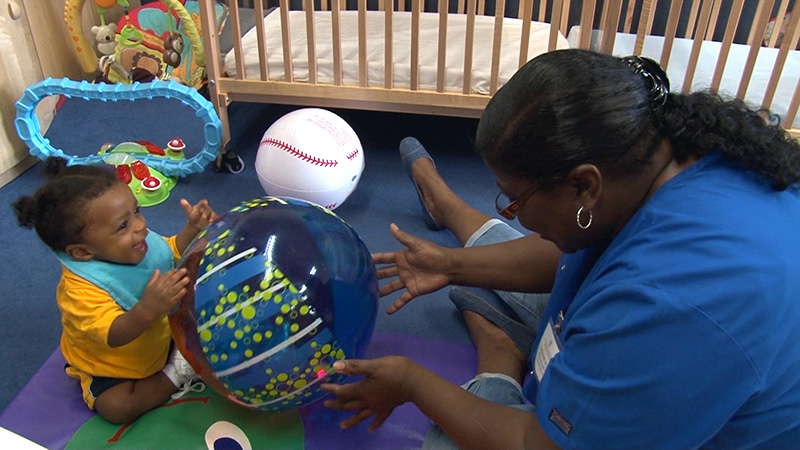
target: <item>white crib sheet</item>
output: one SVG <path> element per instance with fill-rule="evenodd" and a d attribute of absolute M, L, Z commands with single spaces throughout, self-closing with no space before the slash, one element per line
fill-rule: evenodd
<path fill-rule="evenodd" d="M 780 77 L 770 110 L 784 119 L 800 77 L 800 51 L 790 51 Z M 745 96 L 744 101 L 753 107 L 760 108 L 778 52 L 777 48 L 761 47 L 756 62 Z M 725 67 L 719 89 L 719 93 L 732 97 L 736 95 L 750 49 L 750 45 L 732 44 Z M 721 47 L 721 42 L 705 41 L 702 45 L 697 66 L 690 89 L 694 91 L 707 89 L 710 87 Z M 682 88 L 693 43 L 692 39 L 676 38 L 667 67 L 667 71 L 672 90 L 676 92 Z M 646 36 L 641 54 L 659 62 L 664 41 L 664 37 L 654 36 Z M 628 33 L 617 33 L 613 53 L 617 56 L 627 56 L 632 54 L 636 36 Z M 573 47 L 577 47 L 580 27 L 576 26 L 569 31 L 568 40 Z M 599 30 L 594 30 L 592 38 L 592 49 L 599 49 Z M 793 123 L 793 128 L 800 128 L 800 114 Z"/>
<path fill-rule="evenodd" d="M 472 74 L 472 88 L 475 93 L 488 94 L 490 90 L 490 76 L 494 18 L 487 16 L 476 16 Z M 446 60 L 446 91 L 462 91 L 466 30 L 466 14 L 450 14 L 448 18 Z M 419 80 L 421 88 L 436 89 L 439 17 L 437 13 L 421 13 L 420 20 Z M 399 88 L 408 88 L 410 84 L 410 43 L 412 17 L 410 12 L 393 12 L 394 85 Z M 367 11 L 367 35 L 368 85 L 380 87 L 384 85 L 384 27 L 385 13 L 381 11 Z M 358 11 L 341 11 L 343 84 L 354 85 L 358 83 Z M 318 83 L 333 83 L 333 78 L 331 13 L 315 11 L 317 51 Z M 505 17 L 503 24 L 499 85 L 503 85 L 518 69 L 519 45 L 522 29 L 522 20 Z M 269 76 L 271 80 L 284 80 L 284 73 L 279 11 L 275 11 L 264 18 Z M 301 11 L 290 11 L 294 80 L 308 81 L 308 62 L 305 25 L 305 13 Z M 260 75 L 256 28 L 252 27 L 242 38 L 246 79 L 258 79 Z M 528 59 L 547 51 L 550 24 L 533 22 L 531 26 Z M 224 59 L 225 68 L 230 76 L 236 76 L 235 52 L 229 51 Z M 559 33 L 556 48 L 569 48 L 566 38 Z"/>

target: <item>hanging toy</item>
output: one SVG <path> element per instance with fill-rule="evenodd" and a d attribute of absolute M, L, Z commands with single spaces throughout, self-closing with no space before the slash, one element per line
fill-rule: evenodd
<path fill-rule="evenodd" d="M 174 68 L 180 67 L 181 62 L 181 54 L 184 48 L 185 43 L 184 42 L 183 36 L 177 33 L 170 33 L 164 41 L 164 48 L 163 59 L 165 63 Z"/>
<path fill-rule="evenodd" d="M 109 74 L 111 69 L 127 77 L 127 72 L 116 59 L 117 35 L 116 30 L 117 24 L 113 22 L 106 24 L 105 17 L 106 10 L 111 8 L 118 4 L 122 6 L 127 14 L 127 8 L 128 4 L 127 0 L 94 0 L 100 20 L 100 26 L 91 26 L 91 30 L 96 42 L 96 47 L 100 55 L 98 62 L 99 73 L 95 79 L 95 82 L 109 82 Z"/>
<path fill-rule="evenodd" d="M 101 17 L 101 25 L 91 27 L 91 31 L 93 34 L 97 43 L 97 48 L 101 55 L 113 55 L 115 51 L 117 42 L 116 41 L 116 24 L 114 23 L 105 24 Z"/>
<path fill-rule="evenodd" d="M 167 15 L 167 19 L 169 32 L 163 43 L 164 50 L 163 55 L 163 61 L 168 65 L 174 68 L 180 67 L 181 57 L 185 45 L 183 37 L 180 33 L 173 31 L 172 22 L 172 8 L 169 8 Z"/>

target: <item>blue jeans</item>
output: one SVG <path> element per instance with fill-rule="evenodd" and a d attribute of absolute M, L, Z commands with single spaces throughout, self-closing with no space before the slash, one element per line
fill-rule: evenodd
<path fill-rule="evenodd" d="M 532 413 L 536 412 L 534 406 L 526 402 L 522 394 L 522 388 L 514 379 L 502 374 L 480 374 L 466 383 L 462 387 L 476 396 L 496 403 L 514 407 Z M 441 428 L 433 424 L 427 433 L 422 445 L 422 449 L 441 450 L 439 449 L 455 450 L 459 448 L 444 432 Z"/>
<path fill-rule="evenodd" d="M 539 323 L 544 315 L 550 294 L 538 294 L 493 290 L 492 292 L 513 312 L 520 323 L 534 330 L 538 330 Z M 490 219 L 470 237 L 464 247 L 469 247 L 495 244 L 509 241 L 523 237 L 521 233 L 504 222 L 497 219 Z M 485 299 L 493 303 L 495 299 Z"/>
<path fill-rule="evenodd" d="M 470 288 L 454 287 L 450 296 L 460 309 L 466 309 L 478 312 L 507 332 L 524 354 L 528 354 L 545 311 L 549 295 Z M 464 384 L 463 388 L 477 396 L 496 403 L 510 406 L 534 413 L 534 406 L 527 402 L 517 381 L 503 374 L 482 373 Z M 473 234 L 466 243 L 465 247 L 495 244 L 521 238 L 523 234 L 498 219 L 491 219 Z M 458 448 L 440 428 L 433 423 L 423 442 L 423 449 L 454 449 Z"/>

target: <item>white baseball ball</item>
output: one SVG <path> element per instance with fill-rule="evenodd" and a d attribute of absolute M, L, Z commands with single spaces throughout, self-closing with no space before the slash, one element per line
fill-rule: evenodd
<path fill-rule="evenodd" d="M 364 158 L 362 146 L 356 133 L 344 119 L 328 110 L 316 108 L 305 108 L 288 113 L 277 120 L 265 131 L 259 146 L 255 166 L 258 178 L 267 195 L 298 198 L 312 202 L 331 210 L 341 205 L 355 190 L 364 168 Z"/>

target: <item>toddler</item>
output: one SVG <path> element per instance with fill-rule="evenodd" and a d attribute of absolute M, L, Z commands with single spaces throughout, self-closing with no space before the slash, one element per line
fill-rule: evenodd
<path fill-rule="evenodd" d="M 110 166 L 68 166 L 63 158 L 49 157 L 43 166 L 49 180 L 31 196 L 22 196 L 12 204 L 19 224 L 27 228 L 34 228 L 41 240 L 53 250 L 62 264 L 62 275 L 56 293 L 56 300 L 61 313 L 63 330 L 60 347 L 67 363 L 66 370 L 69 375 L 80 380 L 84 401 L 110 423 L 127 423 L 161 405 L 180 388 L 186 388 L 198 377 L 172 343 L 167 313 L 180 302 L 190 283 L 185 269 L 175 269 L 176 261 L 196 235 L 217 217 L 205 199 L 193 206 L 183 198 L 180 202 L 188 221 L 181 232 L 167 239 L 149 230 L 136 199 L 128 186 L 118 179 Z"/>

